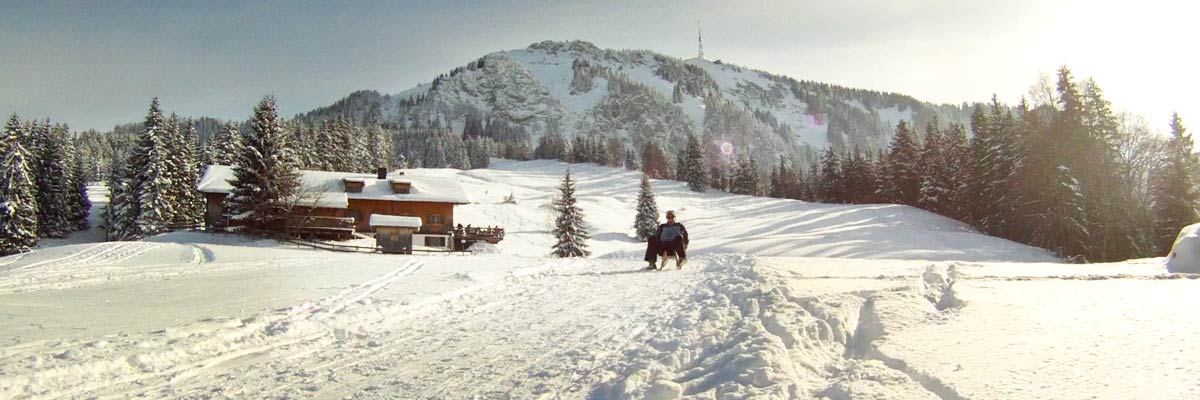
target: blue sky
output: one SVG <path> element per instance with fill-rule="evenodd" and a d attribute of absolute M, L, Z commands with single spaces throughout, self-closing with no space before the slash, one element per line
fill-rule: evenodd
<path fill-rule="evenodd" d="M 696 21 L 703 23 L 707 58 L 723 60 L 792 77 L 902 93 L 933 102 L 984 101 L 996 92 L 1003 101 L 1015 102 L 1041 74 L 1066 63 L 1080 76 L 1093 76 L 1119 108 L 1146 114 L 1156 128 L 1165 127 L 1168 114 L 1177 109 L 1187 122 L 1200 117 L 1195 94 L 1200 93 L 1190 16 L 1196 16 L 1196 6 L 1164 0 L 1142 2 L 1016 1 L 671 1 L 651 2 L 619 0 L 587 2 L 529 1 L 361 1 L 27 2 L 0 0 L 0 112 L 48 118 L 69 123 L 76 129 L 108 129 L 115 123 L 141 120 L 150 98 L 158 95 L 165 109 L 184 115 L 244 119 L 262 95 L 275 94 L 285 116 L 327 105 L 359 88 L 397 93 L 492 51 L 520 48 L 541 40 L 585 39 L 603 48 L 647 49 L 686 58 L 695 56 Z M 1065 45 L 1063 37 L 1074 37 L 1074 45 Z"/>

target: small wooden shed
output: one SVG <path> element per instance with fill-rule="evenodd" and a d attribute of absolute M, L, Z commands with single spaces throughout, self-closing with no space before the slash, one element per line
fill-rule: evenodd
<path fill-rule="evenodd" d="M 372 214 L 368 223 L 375 231 L 376 244 L 382 249 L 383 253 L 394 254 L 412 254 L 413 244 L 413 234 L 421 228 L 421 221 L 420 217 L 397 216 L 378 214 Z"/>

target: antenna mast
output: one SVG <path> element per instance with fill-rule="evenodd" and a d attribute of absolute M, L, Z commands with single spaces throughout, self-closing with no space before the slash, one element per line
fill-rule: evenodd
<path fill-rule="evenodd" d="M 700 59 L 704 59 L 703 44 L 702 39 L 702 35 L 700 27 L 700 23 L 698 19 L 697 23 L 698 39 L 699 48 L 698 49 L 698 58 Z"/>

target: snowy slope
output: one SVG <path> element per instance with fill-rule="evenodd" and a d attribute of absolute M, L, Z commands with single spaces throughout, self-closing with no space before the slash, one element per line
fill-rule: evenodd
<path fill-rule="evenodd" d="M 1187 307 L 1200 299 L 1200 281 L 1167 274 L 1159 259 L 1085 266 L 1060 264 L 1039 250 L 974 233 L 961 224 L 911 208 L 891 206 L 831 206 L 712 193 L 695 195 L 673 182 L 653 182 L 661 210 L 675 209 L 693 236 L 692 256 L 684 270 L 642 272 L 638 246 L 630 238 L 637 176 L 618 170 L 574 164 L 594 258 L 548 259 L 550 214 L 546 206 L 565 166 L 557 162 L 496 162 L 491 170 L 411 170 L 406 173 L 459 178 L 475 203 L 458 208 L 456 221 L 477 226 L 500 224 L 509 232 L 502 244 L 473 256 L 404 256 L 330 253 L 226 235 L 176 232 L 141 242 L 71 244 L 0 259 L 0 398 L 629 398 L 887 398 L 892 399 L 1195 398 L 1200 384 L 1200 348 L 1189 341 L 1200 332 Z M 518 203 L 501 203 L 511 192 Z"/>
<path fill-rule="evenodd" d="M 660 211 L 675 210 L 691 234 L 690 254 L 743 253 L 770 256 L 834 257 L 987 261 L 992 260 L 1053 261 L 1046 252 L 1009 241 L 979 234 L 965 224 L 911 207 L 892 205 L 833 205 L 729 194 L 721 192 L 694 193 L 681 181 L 651 180 Z M 544 232 L 554 217 L 549 206 L 568 164 L 552 161 L 516 162 L 496 159 L 491 168 L 461 172 L 454 170 L 417 170 L 407 174 L 438 174 L 457 175 L 475 203 L 456 209 L 456 219 L 468 224 L 504 226 L 509 232 L 501 252 L 518 255 L 549 249 L 552 239 Z M 602 258 L 628 258 L 641 253 L 645 246 L 634 242 L 632 227 L 640 173 L 586 164 L 571 165 L 585 219 L 593 234 L 592 253 Z M 504 204 L 502 200 L 512 193 L 518 204 Z"/>

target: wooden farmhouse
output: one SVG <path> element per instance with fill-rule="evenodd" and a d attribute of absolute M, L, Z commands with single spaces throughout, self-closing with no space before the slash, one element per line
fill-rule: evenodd
<path fill-rule="evenodd" d="M 402 171 L 388 172 L 381 168 L 375 175 L 354 173 L 300 170 L 301 186 L 299 195 L 292 200 L 294 217 L 304 222 L 296 223 L 302 230 L 334 237 L 349 237 L 355 232 L 376 232 L 380 226 L 386 226 L 386 235 L 400 235 L 399 224 L 412 241 L 409 248 L 450 249 L 454 247 L 454 206 L 471 203 L 461 185 L 454 177 L 408 176 Z M 232 189 L 233 171 L 231 166 L 213 165 L 207 168 L 197 187 L 206 199 L 206 225 L 214 227 L 228 226 L 230 220 L 225 205 L 226 198 Z M 372 224 L 373 217 L 378 216 L 412 217 L 416 219 L 374 218 L 380 225 Z"/>

